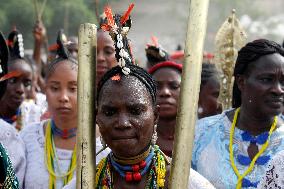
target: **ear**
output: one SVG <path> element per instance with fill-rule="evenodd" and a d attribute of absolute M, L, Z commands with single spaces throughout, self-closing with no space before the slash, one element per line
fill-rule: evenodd
<path fill-rule="evenodd" d="M 157 124 L 159 119 L 159 114 L 160 106 L 158 105 L 156 105 L 154 111 L 154 116 L 155 116 L 154 120 L 154 124 Z"/>
<path fill-rule="evenodd" d="M 243 91 L 246 81 L 246 79 L 244 75 L 239 75 L 235 77 L 236 83 L 238 87 L 241 92 Z"/>

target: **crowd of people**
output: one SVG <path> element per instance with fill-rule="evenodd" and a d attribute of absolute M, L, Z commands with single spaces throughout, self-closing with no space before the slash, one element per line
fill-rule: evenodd
<path fill-rule="evenodd" d="M 133 8 L 132 4 L 123 15 L 112 15 L 110 7 L 105 8 L 105 15 L 101 17 L 100 27 L 97 32 L 97 44 L 96 103 L 96 164 L 89 166 L 96 166 L 96 177 L 95 184 L 97 189 L 124 188 L 151 189 L 168 188 L 175 137 L 175 132 L 184 59 L 183 53 L 179 51 L 171 53 L 162 48 L 156 37 L 152 37 L 152 44 L 147 44 L 145 50 L 146 66 L 137 65 L 127 35 L 131 27 L 131 19 L 129 15 Z M 45 28 L 41 22 L 37 22 L 34 29 L 34 51 L 32 56 L 25 55 L 23 37 L 19 30 L 13 30 L 7 38 L 0 32 L 0 189 L 76 189 L 76 140 L 78 117 L 77 93 L 78 53 L 78 40 L 74 37 L 67 38 L 60 29 L 55 44 L 50 46 L 47 62 L 43 59 L 41 50 L 44 44 Z M 195 129 L 195 135 L 188 189 L 277 188 L 284 188 L 284 128 L 283 124 L 284 82 L 284 48 L 275 42 L 265 39 L 259 39 L 248 43 L 239 50 L 234 69 L 234 81 L 231 109 L 224 110 L 218 99 L 222 84 L 220 80 L 221 72 L 212 60 L 202 63 L 201 80 L 198 107 L 195 111 L 198 119 Z"/>

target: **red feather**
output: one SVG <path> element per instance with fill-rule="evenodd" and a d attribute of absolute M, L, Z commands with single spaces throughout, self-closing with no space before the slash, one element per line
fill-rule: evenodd
<path fill-rule="evenodd" d="M 110 27 L 113 27 L 115 23 L 115 20 L 114 22 L 112 11 L 110 6 L 106 6 L 104 11 L 107 18 L 108 24 Z"/>
<path fill-rule="evenodd" d="M 128 9 L 121 18 L 120 21 L 120 22 L 122 25 L 127 21 L 132 10 L 134 6 L 134 3 L 131 3 L 129 7 L 128 8 Z"/>
<path fill-rule="evenodd" d="M 157 37 L 153 36 L 151 38 L 152 41 L 154 46 L 157 47 L 159 46 L 158 39 Z"/>
<path fill-rule="evenodd" d="M 110 31 L 111 27 L 110 26 L 106 24 L 102 24 L 101 27 L 102 30 L 105 31 Z"/>
<path fill-rule="evenodd" d="M 18 71 L 12 71 L 8 73 L 0 78 L 0 82 L 1 82 L 14 77 L 18 77 L 22 75 L 22 72 Z"/>

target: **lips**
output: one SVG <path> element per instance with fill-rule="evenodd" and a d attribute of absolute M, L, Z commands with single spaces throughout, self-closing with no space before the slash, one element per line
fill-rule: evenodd
<path fill-rule="evenodd" d="M 109 69 L 107 68 L 109 67 L 105 66 L 98 65 L 97 68 L 97 73 L 99 74 L 103 74 Z"/>
<path fill-rule="evenodd" d="M 284 99 L 282 98 L 274 98 L 269 100 L 268 99 L 268 103 L 274 107 L 277 108 L 281 108 L 283 105 Z"/>
<path fill-rule="evenodd" d="M 174 106 L 174 103 L 173 103 L 169 101 L 161 101 L 157 103 L 159 104 L 158 105 L 161 107 L 165 107 Z"/>
<path fill-rule="evenodd" d="M 12 100 L 16 103 L 20 104 L 24 101 L 24 97 L 20 96 L 16 96 L 12 97 Z"/>
<path fill-rule="evenodd" d="M 114 140 L 125 140 L 137 138 L 136 137 L 135 135 L 125 135 L 123 136 L 115 136 L 111 138 Z"/>
<path fill-rule="evenodd" d="M 70 113 L 71 112 L 71 108 L 67 107 L 60 107 L 55 110 L 59 111 L 61 113 Z"/>

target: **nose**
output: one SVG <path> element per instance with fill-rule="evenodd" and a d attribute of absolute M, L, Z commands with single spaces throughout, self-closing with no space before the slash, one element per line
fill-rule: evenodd
<path fill-rule="evenodd" d="M 119 123 L 115 124 L 115 128 L 120 129 L 126 129 L 131 127 L 131 122 L 130 124 L 129 116 L 125 113 L 120 113 L 118 118 L 118 122 Z"/>
<path fill-rule="evenodd" d="M 165 86 L 161 88 L 159 92 L 159 96 L 162 97 L 167 97 L 171 96 L 171 92 L 169 88 L 166 86 Z"/>
<path fill-rule="evenodd" d="M 104 51 L 97 51 L 97 61 L 99 62 L 103 62 L 107 59 L 105 59 L 105 56 L 103 52 Z"/>
<path fill-rule="evenodd" d="M 23 83 L 22 82 L 18 82 L 17 86 L 16 84 L 16 90 L 15 88 L 16 93 L 22 95 L 24 92 L 25 88 Z"/>
<path fill-rule="evenodd" d="M 275 82 L 275 83 L 272 88 L 272 93 L 278 96 L 283 95 L 284 93 L 284 85 L 279 82 Z"/>
<path fill-rule="evenodd" d="M 67 103 L 69 101 L 68 92 L 66 90 L 62 90 L 59 97 L 59 101 L 62 103 Z"/>

